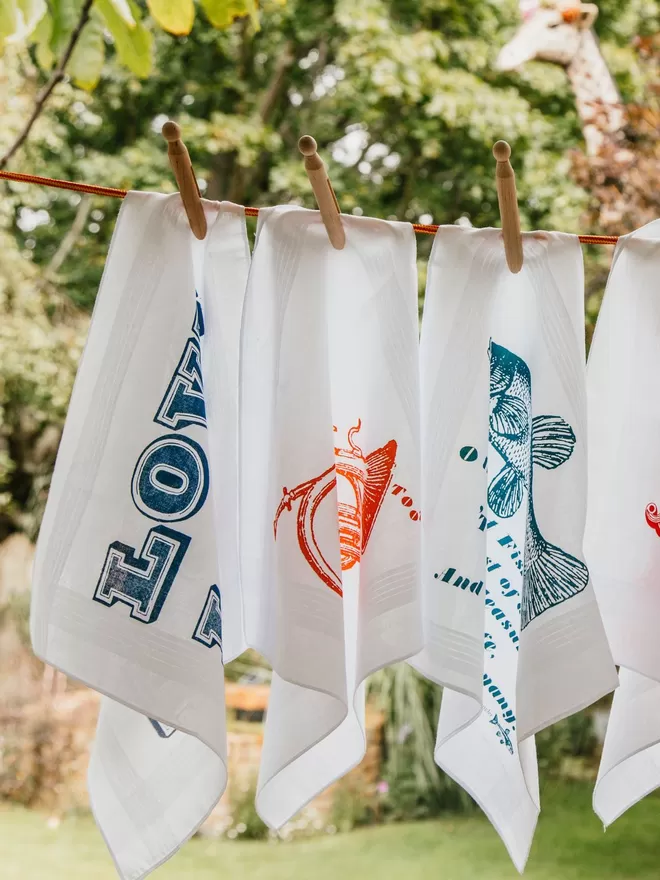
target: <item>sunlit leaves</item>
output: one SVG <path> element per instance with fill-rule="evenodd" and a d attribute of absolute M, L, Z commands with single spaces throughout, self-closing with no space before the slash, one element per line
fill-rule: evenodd
<path fill-rule="evenodd" d="M 135 20 L 132 13 L 128 0 L 110 0 L 112 5 L 123 20 L 132 28 L 135 24 Z"/>
<path fill-rule="evenodd" d="M 147 6 L 152 16 L 159 26 L 171 34 L 180 36 L 188 34 L 193 26 L 195 15 L 193 0 L 147 0 Z"/>
<path fill-rule="evenodd" d="M 153 36 L 140 20 L 139 8 L 133 0 L 128 0 L 129 8 L 135 23 L 131 26 L 117 11 L 116 3 L 111 0 L 96 0 L 96 5 L 104 20 L 106 26 L 112 37 L 120 61 L 132 72 L 138 77 L 145 78 L 149 76 L 152 70 L 153 58 Z"/>
<path fill-rule="evenodd" d="M 50 40 L 52 28 L 52 19 L 50 15 L 44 15 L 37 24 L 31 35 L 31 40 L 36 48 L 36 58 L 39 65 L 45 70 L 49 70 L 53 65 L 55 57 L 50 47 Z"/>
<path fill-rule="evenodd" d="M 252 18 L 253 24 L 258 25 L 259 20 L 258 13 L 258 6 L 256 0 L 200 0 L 200 3 L 208 19 L 214 28 L 224 29 L 230 26 L 237 17 L 248 15 Z"/>
<path fill-rule="evenodd" d="M 71 33 L 79 18 L 80 6 L 79 0 L 50 0 L 49 9 L 52 25 L 50 33 L 50 48 L 56 57 L 61 54 L 69 40 Z"/>
<path fill-rule="evenodd" d="M 18 15 L 15 0 L 3 0 L 0 3 L 0 49 L 2 48 L 6 39 L 14 34 L 18 26 Z"/>
<path fill-rule="evenodd" d="M 18 41 L 24 39 L 32 33 L 39 22 L 48 10 L 46 0 L 17 0 L 18 26 L 15 36 Z"/>
<path fill-rule="evenodd" d="M 149 16 L 143 21 L 142 10 L 136 0 L 95 0 L 93 8 L 100 16 L 92 15 L 83 29 L 68 69 L 77 84 L 91 90 L 99 81 L 106 56 L 103 28 L 107 30 L 114 44 L 118 61 L 137 77 L 146 78 L 153 72 L 153 35 L 160 30 L 176 36 L 185 36 L 191 33 L 196 19 L 196 2 L 204 12 L 203 21 L 220 30 L 229 29 L 238 18 L 249 18 L 252 26 L 250 33 L 259 32 L 260 17 L 259 0 L 145 0 Z M 50 70 L 60 58 L 80 18 L 83 0 L 0 0 L 0 53 L 6 41 L 27 43 L 34 46 L 37 63 L 45 70 Z M 265 4 L 267 8 L 284 6 L 288 0 L 269 0 Z"/>
<path fill-rule="evenodd" d="M 83 31 L 80 38 L 75 47 L 69 63 L 68 70 L 76 85 L 89 90 L 93 89 L 97 84 L 100 78 L 105 58 L 105 46 L 103 36 L 103 22 L 99 14 L 93 9 L 90 19 Z"/>

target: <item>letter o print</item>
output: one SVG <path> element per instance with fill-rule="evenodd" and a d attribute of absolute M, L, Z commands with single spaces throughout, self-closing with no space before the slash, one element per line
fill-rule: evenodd
<path fill-rule="evenodd" d="M 132 477 L 131 490 L 133 501 L 140 512 L 151 519 L 161 522 L 173 522 L 187 519 L 195 515 L 205 502 L 208 493 L 209 471 L 207 459 L 203 449 L 198 443 L 184 436 L 170 434 L 159 438 L 146 447 L 138 460 Z"/>

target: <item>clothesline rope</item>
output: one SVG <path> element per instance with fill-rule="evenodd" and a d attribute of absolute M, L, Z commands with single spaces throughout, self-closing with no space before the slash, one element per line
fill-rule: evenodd
<path fill-rule="evenodd" d="M 82 183 L 40 176 L 0 170 L 0 179 L 26 183 L 31 183 L 78 192 L 122 199 L 127 195 L 128 190 Z M 618 235 L 581 234 L 577 236 L 582 244 L 613 245 L 618 241 Z M 418 224 L 412 223 L 415 233 L 435 235 L 439 227 L 433 224 Z M 245 207 L 246 216 L 257 217 L 260 209 L 254 207 Z"/>

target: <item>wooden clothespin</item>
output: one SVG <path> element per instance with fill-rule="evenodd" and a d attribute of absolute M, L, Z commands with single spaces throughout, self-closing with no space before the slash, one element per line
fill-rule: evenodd
<path fill-rule="evenodd" d="M 201 196 L 187 148 L 181 139 L 181 129 L 174 121 L 167 121 L 162 128 L 162 134 L 168 144 L 168 158 L 176 179 L 182 200 L 192 231 L 196 238 L 203 240 L 207 232 L 207 223 L 201 200 Z"/>
<path fill-rule="evenodd" d="M 345 247 L 345 232 L 341 221 L 339 205 L 326 171 L 325 166 L 317 151 L 317 144 L 312 136 L 304 136 L 299 139 L 298 146 L 301 153 L 304 157 L 304 165 L 315 196 L 322 220 L 326 228 L 331 243 L 334 248 L 340 250 Z"/>
<path fill-rule="evenodd" d="M 522 238 L 514 170 L 510 162 L 511 148 L 507 142 L 500 140 L 493 145 L 493 154 L 497 162 L 496 169 L 496 182 L 505 254 L 508 267 L 512 273 L 518 273 L 523 267 L 523 255 Z"/>

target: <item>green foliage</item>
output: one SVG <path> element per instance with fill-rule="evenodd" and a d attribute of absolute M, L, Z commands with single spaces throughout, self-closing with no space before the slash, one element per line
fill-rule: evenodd
<path fill-rule="evenodd" d="M 153 61 L 153 36 L 150 30 L 145 27 L 138 16 L 138 7 L 134 0 L 127 0 L 129 19 L 117 8 L 117 4 L 111 0 L 96 0 L 96 6 L 103 18 L 109 33 L 112 37 L 118 60 L 132 73 L 139 78 L 147 78 L 152 71 Z"/>
<path fill-rule="evenodd" d="M 250 675 L 253 679 L 258 669 L 259 681 L 269 682 L 270 678 L 270 670 L 263 658 L 256 651 L 249 649 L 225 666 L 225 681 L 238 682 L 245 676 Z"/>
<path fill-rule="evenodd" d="M 29 623 L 30 609 L 30 593 L 26 591 L 21 593 L 17 592 L 11 594 L 7 602 L 4 606 L 0 606 L 0 628 L 10 626 L 18 635 L 22 644 L 29 649 L 31 644 Z"/>
<path fill-rule="evenodd" d="M 12 235 L 0 226 L 0 384 L 0 539 L 10 532 L 21 529 L 34 538 L 40 520 L 77 363 L 82 347 L 87 318 L 77 313 L 68 299 L 57 292 L 40 274 L 36 267 L 23 260 Z"/>
<path fill-rule="evenodd" d="M 231 805 L 231 821 L 224 833 L 231 839 L 256 840 L 266 839 L 269 835 L 269 829 L 257 814 L 255 806 L 256 788 L 256 778 L 248 785 L 240 786 L 234 783 L 230 782 L 228 793 L 228 798 Z"/>
<path fill-rule="evenodd" d="M 250 15 L 254 27 L 258 26 L 259 21 L 257 0 L 200 0 L 201 5 L 210 23 L 216 28 L 225 29 L 237 18 L 244 15 Z"/>
<path fill-rule="evenodd" d="M 134 0 L 95 0 L 90 18 L 84 29 L 68 66 L 68 72 L 77 86 L 91 91 L 98 84 L 105 61 L 106 50 L 104 36 L 104 30 L 112 42 L 119 62 L 137 77 L 147 78 L 153 71 L 153 25 L 174 36 L 184 36 L 192 32 L 196 11 L 194 0 L 145 0 L 151 21 L 144 17 L 142 5 Z M 45 71 L 50 70 L 61 56 L 80 17 L 84 0 L 3 0 L 0 4 L 0 52 L 7 41 L 27 43 L 35 47 L 37 60 Z M 198 0 L 205 14 L 203 23 L 219 29 L 228 28 L 238 18 L 247 16 L 256 30 L 259 26 L 258 0 Z"/>
<path fill-rule="evenodd" d="M 193 0 L 147 0 L 148 9 L 154 19 L 163 29 L 172 34 L 180 36 L 188 34 L 192 28 L 195 15 Z"/>
<path fill-rule="evenodd" d="M 103 33 L 105 23 L 98 11 L 93 8 L 89 21 L 83 30 L 80 38 L 72 54 L 68 67 L 68 71 L 76 84 L 85 89 L 93 90 L 99 81 L 103 68 L 105 52 Z"/>
<path fill-rule="evenodd" d="M 364 785 L 357 784 L 349 778 L 343 778 L 334 787 L 330 823 L 338 832 L 346 832 L 365 825 L 372 824 L 377 818 L 376 802 L 374 796 L 365 791 Z"/>
<path fill-rule="evenodd" d="M 369 692 L 385 712 L 385 759 L 379 815 L 388 820 L 406 821 L 440 815 L 444 813 L 470 813 L 476 809 L 475 803 L 466 792 L 438 768 L 433 758 L 436 725 L 440 707 L 440 689 L 419 675 L 407 664 L 402 663 L 379 672 L 370 679 Z M 553 725 L 536 736 L 539 769 L 544 778 L 592 778 L 598 763 L 599 747 L 594 731 L 592 715 L 586 710 Z"/>
<path fill-rule="evenodd" d="M 296 145 L 300 134 L 308 132 L 317 138 L 343 211 L 410 221 L 453 223 L 461 218 L 478 226 L 499 225 L 491 145 L 504 136 L 512 143 L 523 227 L 577 230 L 591 194 L 571 177 L 570 151 L 581 146 L 581 130 L 567 77 L 559 67 L 534 61 L 513 73 L 496 73 L 493 62 L 499 49 L 519 25 L 517 0 L 292 0 L 260 0 L 257 30 L 254 0 L 198 0 L 190 33 L 174 37 L 157 24 L 148 8 L 171 30 L 183 5 L 162 0 L 95 0 L 91 18 L 70 63 L 72 80 L 59 84 L 13 166 L 24 171 L 127 188 L 173 192 L 174 184 L 159 130 L 166 117 L 180 121 L 205 196 L 256 205 L 283 203 L 315 205 Z M 0 538 L 14 529 L 36 530 L 81 343 L 97 290 L 118 208 L 114 201 L 18 184 L 3 185 L 0 220 L 0 315 Z M 4 106 L 0 152 L 7 148 L 29 114 L 35 97 L 70 36 L 83 0 L 11 0 L 0 4 L 0 105 Z M 626 100 L 634 99 L 651 76 L 651 68 L 631 44 L 633 36 L 658 30 L 659 0 L 600 0 L 599 37 Z M 602 248 L 587 250 L 588 333 L 593 326 L 608 258 Z M 418 249 L 421 280 L 432 239 L 419 236 Z M 63 247 L 78 224 L 71 246 Z"/>
<path fill-rule="evenodd" d="M 440 688 L 425 679 L 405 662 L 379 671 L 369 681 L 369 693 L 385 714 L 385 762 L 383 770 L 383 788 L 382 809 L 385 817 L 396 821 L 416 819 L 437 815 L 446 811 L 463 812 L 471 810 L 474 806 L 472 799 L 452 780 L 438 768 L 434 761 L 435 729 L 440 707 Z"/>
<path fill-rule="evenodd" d="M 545 776 L 564 777 L 595 777 L 599 754 L 599 748 L 594 729 L 593 718 L 590 712 L 586 710 L 575 714 L 555 724 L 536 735 L 536 743 L 539 769 Z"/>
<path fill-rule="evenodd" d="M 407 765 L 401 764 L 395 772 L 386 772 L 385 777 L 388 786 L 388 790 L 382 805 L 382 815 L 386 821 L 410 821 L 426 819 L 450 813 L 455 814 L 467 814 L 477 810 L 476 802 L 456 783 L 439 769 L 437 769 L 438 785 L 427 789 L 420 789 L 411 758 Z"/>

